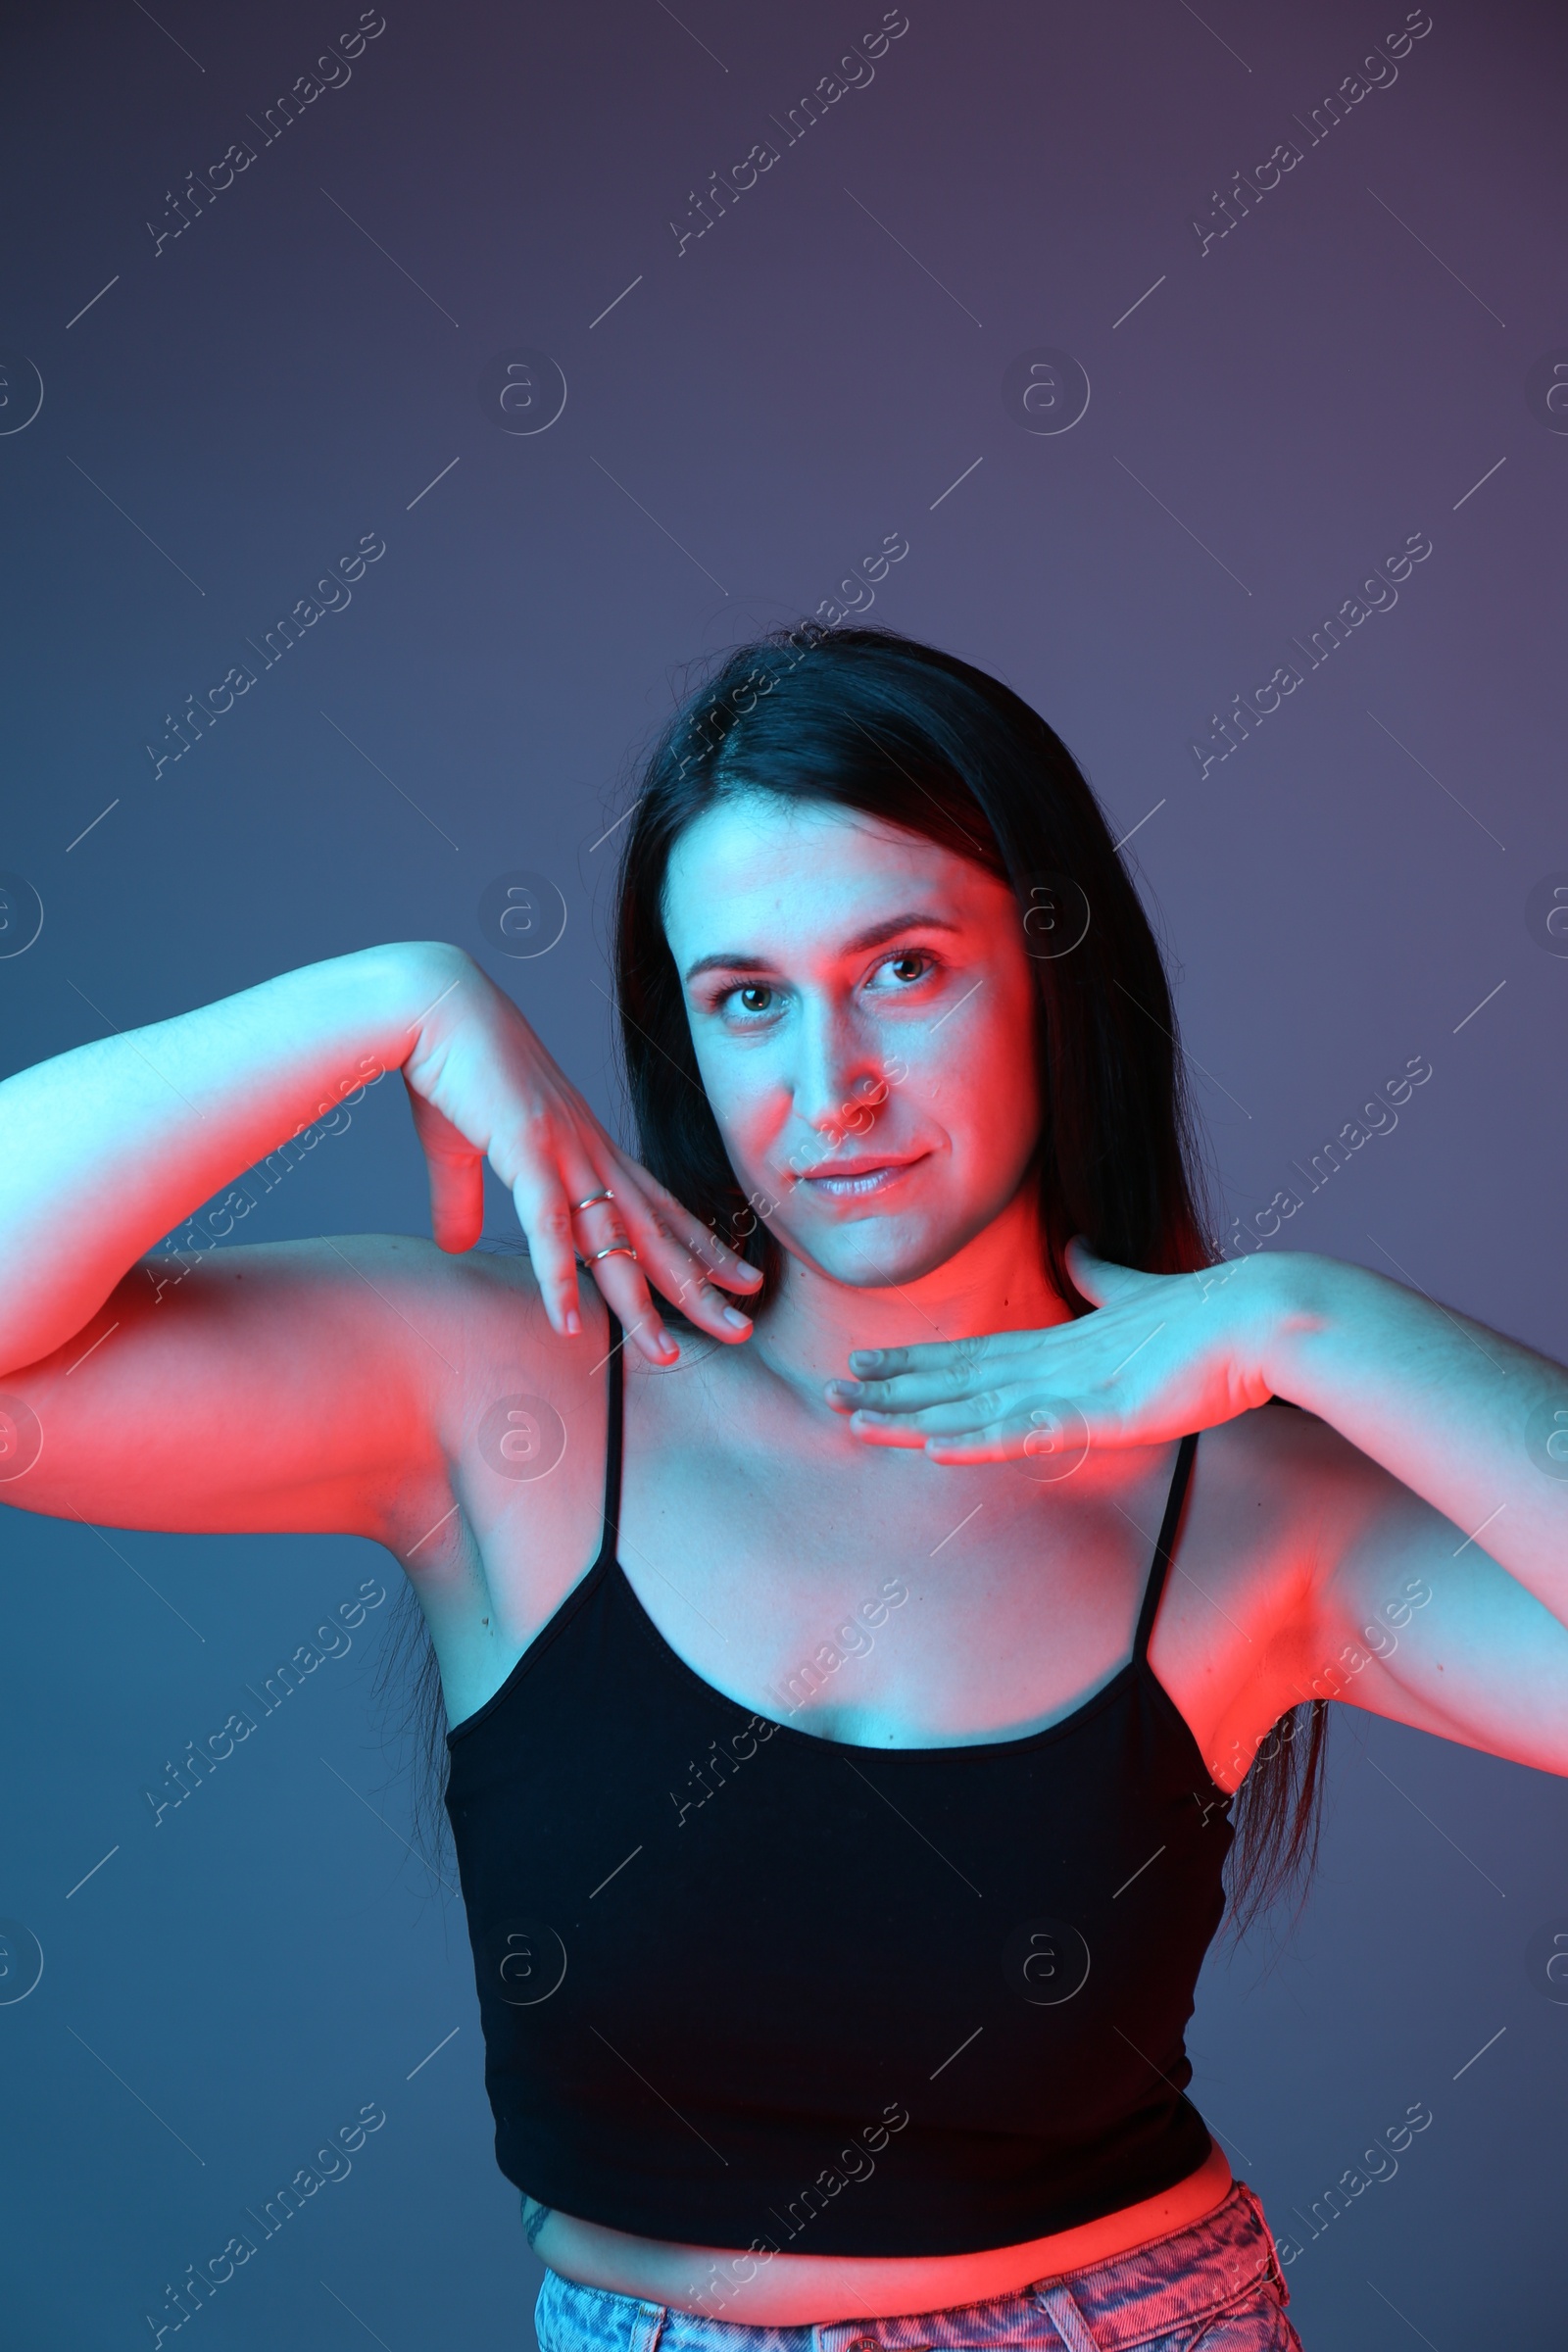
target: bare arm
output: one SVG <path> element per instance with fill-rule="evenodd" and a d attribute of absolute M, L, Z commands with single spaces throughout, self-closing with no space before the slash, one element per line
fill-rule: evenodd
<path fill-rule="evenodd" d="M 1317 1477 L 1310 1488 L 1318 1553 L 1298 1656 L 1298 1696 L 1331 1696 L 1541 1769 L 1568 1775 L 1568 1372 L 1558 1363 L 1377 1273 L 1323 1257 L 1282 1254 L 1267 1286 L 1280 1299 L 1263 1361 L 1271 1389 L 1319 1417 Z"/>
<path fill-rule="evenodd" d="M 415 1044 L 420 1015 L 452 978 L 449 949 L 395 944 L 288 972 L 233 997 L 144 1028 L 80 1047 L 7 1079 L 0 1090 L 0 1379 L 52 1353 L 92 1319 L 134 1262 L 204 1202 L 305 1127 L 335 1112 L 368 1078 L 401 1066 Z"/>
<path fill-rule="evenodd" d="M 866 1443 L 921 1446 L 943 1461 L 1015 1459 L 1028 1451 L 1151 1445 L 1228 1422 L 1277 1396 L 1304 1408 L 1269 1433 L 1267 1473 L 1291 1519 L 1281 1551 L 1283 1620 L 1254 1687 L 1237 1697 L 1235 1778 L 1278 1714 L 1302 1699 L 1333 1696 L 1514 1760 L 1568 1775 L 1568 1369 L 1380 1274 L 1322 1256 L 1281 1252 L 1179 1276 L 1151 1275 L 1096 1259 L 1074 1246 L 1073 1278 L 1099 1311 L 1052 1329 L 852 1355 L 857 1378 L 830 1384 L 828 1396 Z"/>
<path fill-rule="evenodd" d="M 714 1335 L 733 1341 L 749 1330 L 711 1282 L 746 1290 L 758 1279 L 612 1143 L 511 1003 L 461 951 L 431 943 L 376 948 L 292 972 L 218 1004 L 57 1057 L 0 1085 L 0 1498 L 28 1507 L 163 1527 L 341 1527 L 375 1533 L 389 1493 L 449 1459 L 466 1410 L 455 1331 L 466 1310 L 454 1256 L 470 1250 L 481 1228 L 486 1158 L 511 1188 L 529 1245 L 544 1312 L 515 1328 L 523 1353 L 579 1330 L 576 1254 L 631 1243 L 593 1267 L 601 1288 L 653 1360 L 666 1360 L 649 1278 Z M 368 1077 L 400 1068 L 430 1170 L 433 1229 L 439 1246 L 386 1237 L 219 1250 L 204 1260 L 146 1256 L 149 1247 L 228 1185 L 232 1220 L 247 1212 L 237 1178 L 302 1129 L 341 1119 Z"/>

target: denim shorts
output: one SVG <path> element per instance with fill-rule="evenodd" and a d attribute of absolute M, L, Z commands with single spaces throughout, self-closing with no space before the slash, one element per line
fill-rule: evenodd
<path fill-rule="evenodd" d="M 534 2315 L 540 2352 L 1000 2352 L 1004 2346 L 1039 2347 L 1039 2352 L 1301 2352 L 1299 2337 L 1284 2313 L 1289 2297 L 1271 2233 L 1255 2195 L 1238 2181 L 1214 2212 L 1195 2223 L 1108 2260 L 1045 2278 L 1002 2297 L 905 2316 L 784 2326 L 743 2325 L 572 2282 L 547 2269 Z"/>

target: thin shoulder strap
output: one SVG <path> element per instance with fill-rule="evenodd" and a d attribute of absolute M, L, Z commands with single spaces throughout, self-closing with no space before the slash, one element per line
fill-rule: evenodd
<path fill-rule="evenodd" d="M 624 1334 L 617 1318 L 607 1302 L 611 1346 L 608 1359 L 608 1425 L 602 1554 L 613 1553 L 617 1544 L 623 1442 L 624 1361 Z"/>
<path fill-rule="evenodd" d="M 1135 1638 L 1134 1660 L 1144 1660 L 1168 1570 L 1198 1444 L 1198 1433 L 1190 1433 L 1182 1439 L 1152 1564 Z"/>

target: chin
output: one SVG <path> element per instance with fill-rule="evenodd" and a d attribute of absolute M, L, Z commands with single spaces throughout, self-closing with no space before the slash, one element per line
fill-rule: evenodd
<path fill-rule="evenodd" d="M 916 1281 L 945 1264 L 963 1248 L 972 1235 L 964 1229 L 939 1234 L 911 1229 L 906 1220 L 868 1217 L 815 1232 L 786 1233 L 775 1219 L 771 1230 L 787 1250 L 835 1282 L 857 1290 L 883 1290 Z"/>

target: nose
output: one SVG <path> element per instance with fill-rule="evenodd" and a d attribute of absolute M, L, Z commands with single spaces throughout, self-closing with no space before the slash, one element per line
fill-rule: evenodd
<path fill-rule="evenodd" d="M 793 1087 L 796 1118 L 811 1130 L 806 1156 L 836 1147 L 843 1137 L 867 1134 L 888 1092 L 876 1037 L 866 1034 L 845 1007 L 819 1003 L 809 1005 L 797 1033 L 799 1054 Z"/>

